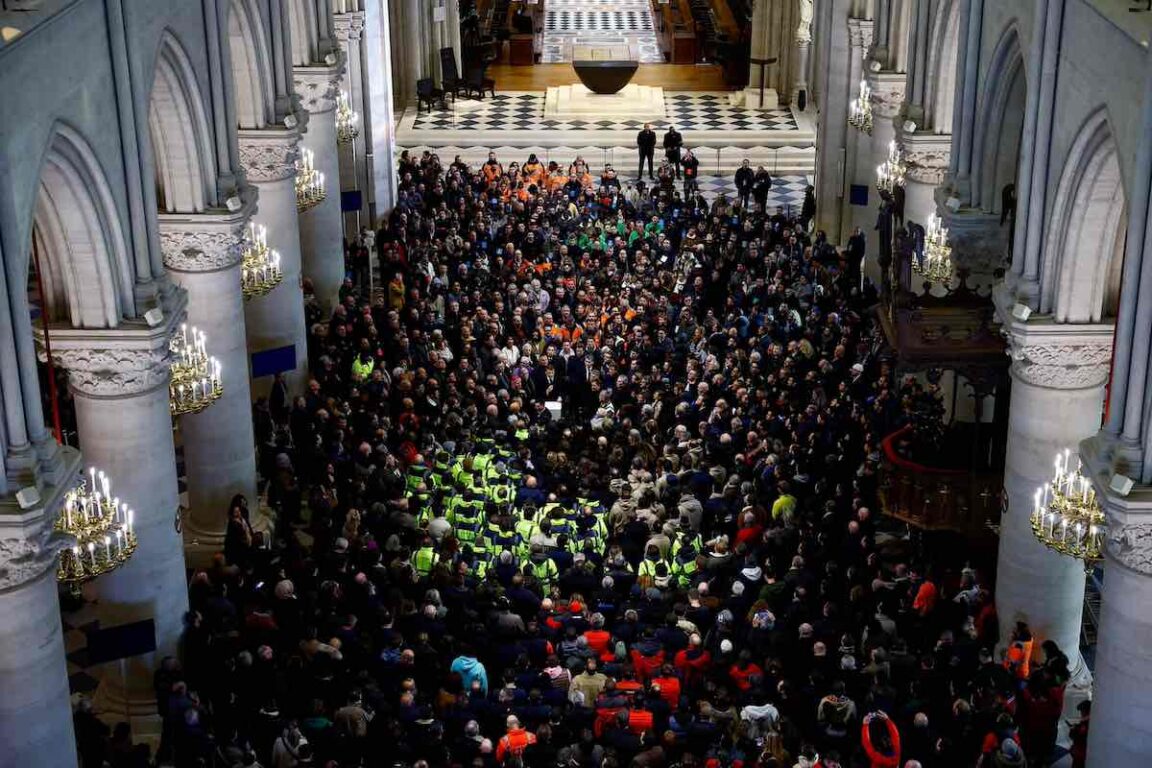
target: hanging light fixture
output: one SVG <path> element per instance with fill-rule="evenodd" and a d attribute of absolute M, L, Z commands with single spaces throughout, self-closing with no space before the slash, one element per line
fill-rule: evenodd
<path fill-rule="evenodd" d="M 871 135 L 873 124 L 871 98 L 871 90 L 866 79 L 862 78 L 860 82 L 858 96 L 850 103 L 849 123 L 855 128 L 867 134 Z"/>
<path fill-rule="evenodd" d="M 337 135 L 337 141 L 342 144 L 349 143 L 359 136 L 360 131 L 359 122 L 361 116 L 351 108 L 350 97 L 346 91 L 341 91 L 337 99 L 336 115 Z"/>
<path fill-rule="evenodd" d="M 54 527 L 57 531 L 74 539 L 74 545 L 61 551 L 56 578 L 76 591 L 82 583 L 118 568 L 130 558 L 138 545 L 134 527 L 134 512 L 117 497 L 112 496 L 110 478 L 103 472 L 91 467 L 87 481 L 83 480 L 78 487 L 66 494 L 64 506 Z"/>
<path fill-rule="evenodd" d="M 906 179 L 907 164 L 904 158 L 903 148 L 893 140 L 888 144 L 888 155 L 884 163 L 880 164 L 876 169 L 877 179 L 876 186 L 878 190 L 890 193 L 897 187 L 903 187 Z"/>
<path fill-rule="evenodd" d="M 242 294 L 247 299 L 265 295 L 275 288 L 284 279 L 280 266 L 280 254 L 274 250 L 270 250 L 267 244 L 267 234 L 266 227 L 249 223 L 248 245 L 242 260 Z"/>
<path fill-rule="evenodd" d="M 180 334 L 174 336 L 170 344 L 173 360 L 171 367 L 170 394 L 170 408 L 173 416 L 199 413 L 222 396 L 221 366 L 217 358 L 207 355 L 205 334 L 193 326 L 190 330 L 186 324 L 182 324 Z"/>
<path fill-rule="evenodd" d="M 1061 454 L 1057 454 L 1055 461 L 1055 473 L 1052 482 L 1036 490 L 1031 521 L 1033 533 L 1041 543 L 1057 552 L 1089 563 L 1100 559 L 1106 527 L 1105 516 L 1097 500 L 1095 490 L 1090 480 L 1082 474 L 1079 458 L 1075 470 L 1070 467 L 1070 452 L 1066 450 Z"/>
<path fill-rule="evenodd" d="M 326 198 L 325 178 L 324 174 L 317 171 L 314 166 L 314 152 L 306 148 L 301 148 L 300 158 L 296 162 L 296 170 L 295 187 L 298 211 L 302 212 L 313 208 Z"/>
<path fill-rule="evenodd" d="M 933 213 L 929 217 L 925 234 L 925 253 L 923 259 L 919 261 L 912 259 L 912 266 L 913 270 L 924 277 L 927 281 L 933 283 L 946 284 L 951 281 L 953 273 L 953 266 L 951 258 L 951 247 L 948 243 L 948 230 L 943 227 L 942 220 L 937 214 Z"/>

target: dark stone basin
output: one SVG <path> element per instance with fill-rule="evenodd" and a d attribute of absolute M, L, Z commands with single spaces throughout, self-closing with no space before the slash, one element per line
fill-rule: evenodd
<path fill-rule="evenodd" d="M 639 65 L 638 61 L 604 60 L 582 60 L 573 62 L 573 67 L 581 82 L 594 93 L 601 94 L 612 94 L 616 93 L 626 86 L 637 70 Z"/>

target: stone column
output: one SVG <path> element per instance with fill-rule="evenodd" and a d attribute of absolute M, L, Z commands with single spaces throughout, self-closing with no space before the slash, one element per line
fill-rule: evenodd
<path fill-rule="evenodd" d="M 362 40 L 365 23 L 365 12 L 356 12 L 335 14 L 336 35 L 345 57 L 346 69 L 342 87 L 348 94 L 352 110 L 360 116 L 361 130 L 353 141 L 338 145 L 341 191 L 359 190 L 361 194 L 361 208 L 357 211 L 344 212 L 345 231 L 350 235 L 359 231 L 360 226 L 370 225 L 367 191 L 369 186 L 366 170 L 366 155 L 370 147 L 371 137 L 369 127 L 365 122 L 367 85 L 367 73 L 363 63 L 365 55 Z"/>
<path fill-rule="evenodd" d="M 871 91 L 871 100 L 873 116 L 873 130 L 868 152 L 863 155 L 858 183 L 866 184 L 870 190 L 869 199 L 874 202 L 866 208 L 856 208 L 855 224 L 862 227 L 868 242 L 868 253 L 872 258 L 866 259 L 864 274 L 879 285 L 881 278 L 879 266 L 875 257 L 879 252 L 879 234 L 875 230 L 879 197 L 876 187 L 876 168 L 887 158 L 889 143 L 896 138 L 896 122 L 904 99 L 906 78 L 903 73 L 887 72 L 868 72 L 867 77 Z"/>
<path fill-rule="evenodd" d="M 1096 478 L 1096 489 L 1103 494 L 1109 529 L 1105 549 L 1101 618 L 1098 635 L 1094 676 L 1092 723 L 1089 733 L 1087 765 L 1091 768 L 1147 764 L 1152 751 L 1152 724 L 1146 714 L 1152 710 L 1152 659 L 1147 652 L 1147 638 L 1152 637 L 1152 488 L 1140 486 L 1123 499 L 1106 489 L 1110 473 Z"/>
<path fill-rule="evenodd" d="M 176 655 L 188 603 L 183 546 L 179 523 L 178 493 L 168 389 L 171 359 L 169 341 L 186 315 L 186 293 L 180 289 L 169 291 L 161 322 L 154 328 L 142 320 L 129 320 L 112 330 L 60 329 L 52 333 L 52 352 L 57 363 L 67 371 L 75 403 L 80 445 L 86 467 L 97 467 L 110 475 L 114 494 L 134 510 L 138 548 L 125 565 L 93 581 L 87 588 L 104 629 L 149 619 L 154 622 L 156 651 L 106 668 L 96 700 L 98 709 L 139 717 L 156 713 L 151 674 L 162 657 Z"/>
<path fill-rule="evenodd" d="M 269 248 L 280 252 L 283 282 L 267 295 L 250 300 L 244 305 L 249 355 L 282 349 L 289 365 L 293 360 L 295 365 L 284 371 L 290 391 L 295 393 L 303 391 L 307 376 L 306 332 L 301 284 L 301 252 L 295 189 L 294 184 L 299 134 L 295 129 L 240 130 L 241 161 L 248 179 L 259 191 L 259 206 L 253 222 L 266 227 Z M 255 394 L 265 394 L 270 387 L 272 378 L 269 374 L 255 378 L 256 371 L 249 371 L 253 374 L 252 389 Z"/>
<path fill-rule="evenodd" d="M 371 220 L 391 211 L 396 200 L 394 111 L 393 106 L 393 78 L 389 8 L 393 0 L 382 0 L 367 4 L 365 12 L 365 26 L 362 63 L 366 73 L 366 93 L 362 115 L 362 131 L 365 136 L 366 152 L 367 197 Z"/>
<path fill-rule="evenodd" d="M 255 509 L 257 496 L 255 452 L 243 300 L 241 289 L 241 261 L 248 222 L 256 210 L 255 190 L 248 186 L 241 192 L 246 205 L 238 212 L 160 216 L 160 237 L 166 265 L 172 280 L 188 291 L 187 323 L 205 332 L 209 351 L 221 362 L 223 393 L 217 401 L 200 413 L 179 417 L 188 483 L 189 513 L 185 522 L 184 538 L 189 547 L 189 556 L 213 553 L 221 550 L 227 523 L 227 507 L 233 495 L 244 494 Z"/>
<path fill-rule="evenodd" d="M 299 214 L 303 275 L 312 281 L 314 292 L 322 307 L 329 309 L 338 299 L 338 294 L 345 275 L 344 260 L 344 236 L 340 208 L 340 177 L 335 118 L 336 101 L 344 68 L 342 61 L 330 66 L 318 65 L 294 68 L 295 89 L 309 115 L 307 129 L 302 138 L 302 146 L 314 154 L 314 168 L 325 177 L 327 196 L 316 206 Z"/>
<path fill-rule="evenodd" d="M 816 228 L 825 231 L 830 242 L 842 243 L 846 241 L 845 232 L 849 224 L 843 214 L 850 170 L 846 163 L 848 105 L 859 85 L 849 81 L 849 31 L 847 22 L 850 0 L 832 0 L 818 6 L 822 17 L 820 28 L 827 31 L 827 40 L 821 47 L 820 61 L 817 66 L 818 75 L 822 78 L 818 131 L 820 138 L 817 155 L 817 203 Z"/>
<path fill-rule="evenodd" d="M 773 86 L 772 70 L 775 65 L 763 65 L 750 63 L 748 83 L 744 93 L 744 105 L 752 109 L 776 109 L 779 105 L 777 92 Z M 783 51 L 773 51 L 771 44 L 772 26 L 770 16 L 772 15 L 771 0 L 755 0 L 751 25 L 750 58 L 763 60 L 770 57 L 782 55 Z M 761 99 L 760 83 L 762 76 L 764 84 L 763 99 Z M 808 9 L 811 13 L 811 2 L 807 2 Z M 801 0 L 801 7 L 806 3 Z"/>
<path fill-rule="evenodd" d="M 64 542 L 49 537 L 65 488 L 45 487 L 40 490 L 49 498 L 38 509 L 20 510 L 12 497 L 3 500 L 3 506 L 12 506 L 10 519 L 29 514 L 36 522 L 26 528 L 19 524 L 0 526 L 0 615 L 5 619 L 0 624 L 0 742 L 5 745 L 4 764 L 15 766 L 43 765 L 76 768 L 77 762 L 65 653 L 56 583 L 57 550 Z M 68 448 L 70 477 L 78 481 L 79 453 Z"/>
<path fill-rule="evenodd" d="M 1055 553 L 1034 539 L 1030 522 L 1036 490 L 1052 480 L 1054 456 L 1068 449 L 1076 453 L 1080 441 L 1099 430 L 1111 351 L 1112 327 L 1104 325 L 1068 325 L 1040 322 L 1021 323 L 1010 315 L 1018 297 L 1002 284 L 994 294 L 999 319 L 1008 335 L 1013 362 L 1011 368 L 1012 383 L 1005 474 L 1008 508 L 1001 523 L 997 578 L 995 593 L 1003 638 L 1007 638 L 1017 621 L 1026 621 L 1037 639 L 1036 648 L 1045 640 L 1054 640 L 1072 661 L 1074 678 L 1085 672 L 1078 652 L 1085 582 L 1084 563 Z"/>
<path fill-rule="evenodd" d="M 935 190 L 944 181 L 950 162 L 951 136 L 947 134 L 936 134 L 928 132 L 905 133 L 901 131 L 907 166 L 905 196 L 905 219 L 925 226 L 929 215 L 936 212 Z"/>

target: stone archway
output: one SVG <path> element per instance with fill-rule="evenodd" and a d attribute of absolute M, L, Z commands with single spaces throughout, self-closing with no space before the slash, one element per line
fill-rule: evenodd
<path fill-rule="evenodd" d="M 77 328 L 114 328 L 125 317 L 135 315 L 133 291 L 134 275 L 114 198 L 94 153 L 82 136 L 69 126 L 58 124 L 54 129 L 43 161 L 30 234 L 41 258 L 40 275 L 47 318 L 53 322 L 66 322 Z"/>
<path fill-rule="evenodd" d="M 228 34 L 234 101 L 237 123 L 240 128 L 257 129 L 264 128 L 275 120 L 274 82 L 270 55 L 267 46 L 263 21 L 258 9 L 251 0 L 231 0 L 228 16 Z"/>
<path fill-rule="evenodd" d="M 1050 313 L 1059 323 L 1098 323 L 1115 314 L 1126 234 L 1127 206 L 1117 147 L 1105 111 L 1101 108 L 1088 118 L 1070 149 L 1057 189 L 1046 236 L 1042 272 L 1041 312 Z"/>
<path fill-rule="evenodd" d="M 199 213 L 215 201 L 215 183 L 210 140 L 211 132 L 202 97 L 196 83 L 195 72 L 183 49 L 172 35 L 167 32 L 161 37 L 149 107 L 149 126 L 156 168 L 157 201 L 161 213 Z"/>
<path fill-rule="evenodd" d="M 972 206 L 988 212 L 999 212 L 1001 207 L 1001 193 L 1006 184 L 1015 183 L 1019 161 L 1028 84 L 1018 35 L 1013 25 L 1003 32 L 993 56 L 977 111 L 979 121 L 973 155 Z"/>

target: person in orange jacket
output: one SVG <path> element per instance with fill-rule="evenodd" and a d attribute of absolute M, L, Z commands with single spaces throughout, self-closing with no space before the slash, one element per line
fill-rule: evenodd
<path fill-rule="evenodd" d="M 535 744 L 537 740 L 535 734 L 523 728 L 515 715 L 509 715 L 506 721 L 507 727 L 507 733 L 500 740 L 496 748 L 496 759 L 499 764 L 503 765 L 510 756 L 520 757 L 529 745 Z"/>
<path fill-rule="evenodd" d="M 898 729 L 889 717 L 883 711 L 878 711 L 865 716 L 861 731 L 862 743 L 870 762 L 870 768 L 900 768 L 900 738 Z M 874 721 L 885 730 L 879 732 L 874 741 L 872 724 Z"/>

